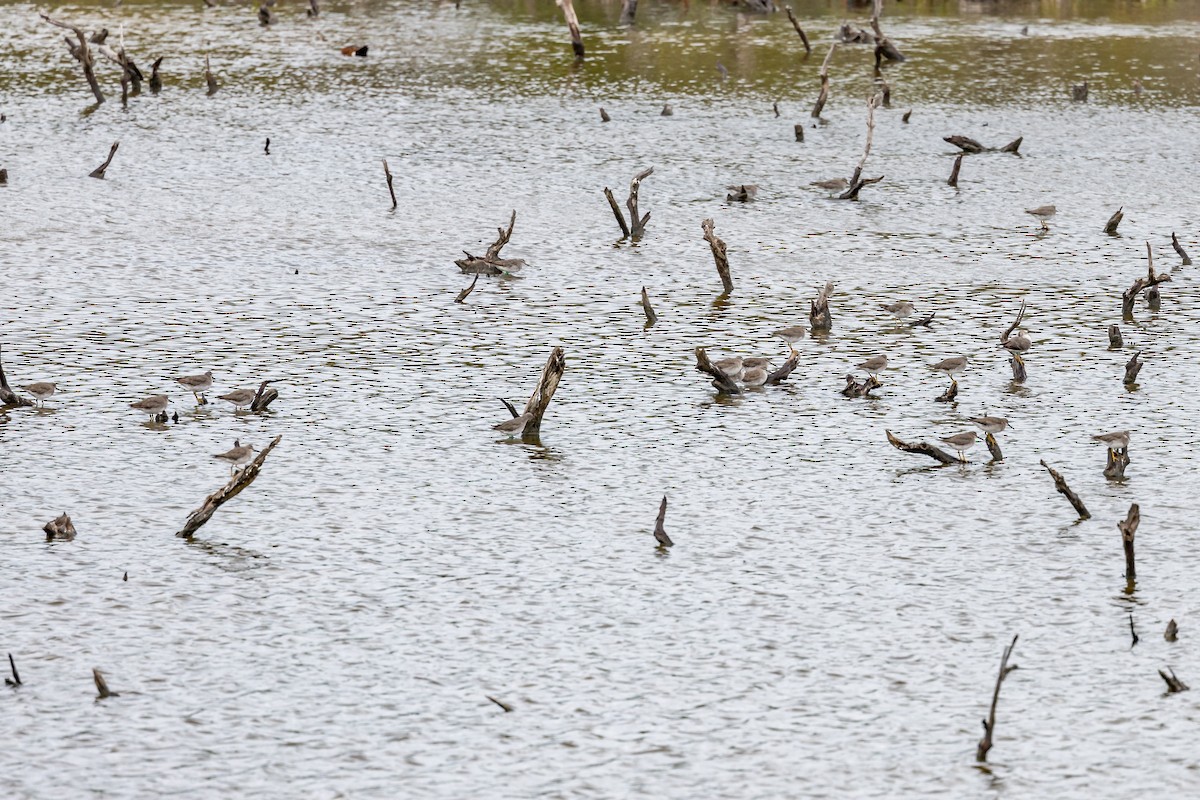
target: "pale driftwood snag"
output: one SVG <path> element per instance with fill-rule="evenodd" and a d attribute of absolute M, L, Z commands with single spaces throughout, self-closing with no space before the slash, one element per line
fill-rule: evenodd
<path fill-rule="evenodd" d="M 564 17 L 569 29 L 573 51 L 577 59 L 583 59 L 585 54 L 585 50 L 582 39 L 577 16 L 572 4 L 572 0 L 557 0 L 557 3 L 563 11 Z"/>
<path fill-rule="evenodd" d="M 475 256 L 464 250 L 465 259 L 459 259 L 454 262 L 464 273 L 489 275 L 514 274 L 524 267 L 526 263 L 523 259 L 500 259 L 500 251 L 510 240 L 515 224 L 516 211 L 513 209 L 507 229 L 498 228 L 498 238 L 488 248 L 483 257 Z"/>
<path fill-rule="evenodd" d="M 103 104 L 105 98 L 100 88 L 94 72 L 94 58 L 89 47 L 88 39 L 80 28 L 54 19 L 44 14 L 40 14 L 41 18 L 54 26 L 72 31 L 77 39 L 78 45 L 73 44 L 68 36 L 66 41 L 72 55 L 81 65 L 88 84 L 98 104 Z"/>
<path fill-rule="evenodd" d="M 664 524 L 667 507 L 667 496 L 664 494 L 655 523 L 654 535 L 659 547 L 662 548 L 673 546 L 673 542 L 664 529 Z"/>
<path fill-rule="evenodd" d="M 988 718 L 982 721 L 985 733 L 977 746 L 976 758 L 978 762 L 985 762 L 989 751 L 992 747 L 996 721 L 996 712 L 1001 685 L 1010 672 L 1017 669 L 1016 665 L 1009 666 L 1008 662 L 1019 636 L 1014 635 L 1011 644 L 1005 648 L 996 681 Z"/>
<path fill-rule="evenodd" d="M 695 351 L 696 359 L 696 370 L 707 374 L 713 378 L 712 384 L 721 394 L 739 395 L 743 392 L 734 379 L 712 364 L 703 347 L 697 347 Z"/>
<path fill-rule="evenodd" d="M 710 218 L 702 221 L 703 236 L 710 246 L 716 268 L 721 279 L 725 295 L 730 294 L 734 287 L 730 272 L 726 251 L 726 243 L 714 234 L 714 221 Z"/>
<path fill-rule="evenodd" d="M 562 347 L 554 347 L 544 367 L 538 384 L 524 408 L 523 414 L 528 414 L 530 418 L 523 428 L 522 439 L 536 439 L 540 434 L 540 428 L 543 417 L 552 399 L 565 370 L 565 357 Z"/>
<path fill-rule="evenodd" d="M 1150 244 L 1146 241 L 1146 247 L 1148 263 L 1148 273 L 1146 277 L 1139 278 L 1127 289 L 1122 293 L 1122 318 L 1128 321 L 1133 321 L 1133 305 L 1138 295 L 1145 290 L 1171 280 L 1171 275 L 1167 273 L 1158 276 L 1154 271 L 1152 251 Z"/>
<path fill-rule="evenodd" d="M 818 293 L 815 299 L 810 302 L 810 333 L 828 333 L 832 328 L 832 319 L 829 307 L 829 302 L 835 286 L 830 280 Z"/>
<path fill-rule="evenodd" d="M 1138 504 L 1133 503 L 1128 511 L 1126 519 L 1118 522 L 1117 526 L 1121 533 L 1126 565 L 1125 577 L 1129 581 L 1134 581 L 1136 577 L 1134 546 L 1135 535 L 1140 522 L 1140 509 Z"/>
<path fill-rule="evenodd" d="M 191 513 L 180 531 L 176 533 L 177 537 L 190 539 L 198 529 L 206 523 L 220 506 L 237 496 L 255 480 L 266 458 L 283 437 L 279 435 L 252 460 L 240 470 L 222 487 L 207 497 L 201 506 Z"/>
<path fill-rule="evenodd" d="M 954 464 L 959 463 L 959 459 L 935 446 L 923 441 L 912 443 L 906 442 L 898 438 L 890 431 L 885 431 L 889 443 L 901 451 L 926 455 L 943 464 Z"/>
<path fill-rule="evenodd" d="M 1047 464 L 1044 460 L 1040 460 L 1040 464 L 1047 470 L 1054 481 L 1056 490 L 1064 496 L 1071 504 L 1081 519 L 1087 519 L 1091 516 L 1083 502 L 1075 492 L 1071 489 L 1061 474 Z"/>
<path fill-rule="evenodd" d="M 879 102 L 879 96 L 874 94 L 868 99 L 867 132 L 863 154 L 855 170 L 848 187 L 837 199 L 848 200 L 856 200 L 861 189 L 868 185 L 876 183 L 882 180 L 883 176 L 871 179 L 862 179 L 862 173 L 871 149 L 875 124 L 874 119 L 874 112 Z"/>
<path fill-rule="evenodd" d="M 635 239 L 641 237 L 644 233 L 645 226 L 650 216 L 649 211 L 644 215 L 639 215 L 638 205 L 640 185 L 641 181 L 653 174 L 654 168 L 650 167 L 636 174 L 630 184 L 629 195 L 626 203 L 630 216 L 630 236 Z"/>
<path fill-rule="evenodd" d="M 828 99 L 829 91 L 829 77 L 828 72 L 831 59 L 836 49 L 836 43 L 831 43 L 830 48 L 823 62 L 819 72 L 820 82 L 820 90 L 819 95 L 814 105 L 810 115 L 814 119 L 819 119 L 826 103 Z"/>
<path fill-rule="evenodd" d="M 112 144 L 107 158 L 103 163 L 89 174 L 89 177 L 100 179 L 104 178 L 107 169 L 110 165 L 119 147 L 119 141 Z"/>

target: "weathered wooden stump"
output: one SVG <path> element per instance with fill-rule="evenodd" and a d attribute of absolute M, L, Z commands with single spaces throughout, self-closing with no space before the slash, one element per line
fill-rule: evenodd
<path fill-rule="evenodd" d="M 76 535 L 76 530 L 68 514 L 64 512 L 63 514 L 46 524 L 43 529 L 47 541 L 70 541 L 74 539 Z"/>
<path fill-rule="evenodd" d="M 734 286 L 730 272 L 726 251 L 726 243 L 714 234 L 714 221 L 710 218 L 702 221 L 703 237 L 709 244 L 719 276 L 722 282 L 724 295 L 729 295 L 733 290 Z"/>

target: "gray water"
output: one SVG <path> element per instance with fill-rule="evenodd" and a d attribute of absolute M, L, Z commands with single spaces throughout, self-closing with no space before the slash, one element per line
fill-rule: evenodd
<path fill-rule="evenodd" d="M 643 1 L 634 31 L 616 26 L 619 4 L 577 0 L 589 58 L 575 66 L 553 3 L 327 3 L 315 24 L 291 4 L 263 31 L 251 8 L 162 3 L 63 7 L 56 15 L 119 33 L 143 67 L 165 52 L 163 93 L 120 102 L 115 67 L 99 68 L 110 101 L 96 110 L 58 35 L 26 4 L 0 7 L 0 167 L 4 167 L 0 339 L 9 382 L 59 381 L 47 408 L 0 412 L 1 651 L 13 653 L 25 685 L 1 694 L 3 797 L 48 797 L 1185 797 L 1198 792 L 1197 695 L 1165 695 L 1160 667 L 1199 682 L 1195 393 L 1200 327 L 1194 267 L 1179 267 L 1169 233 L 1200 257 L 1197 22 L 1185 4 L 968 4 L 890 4 L 884 28 L 911 59 L 885 68 L 894 107 L 879 110 L 867 174 L 886 176 L 854 202 L 833 201 L 810 181 L 849 175 L 862 152 L 872 52 L 847 46 L 835 55 L 824 125 L 808 119 L 827 40 L 844 17 L 866 24 L 862 11 L 812 2 L 796 5 L 816 49 L 807 61 L 785 16 Z M 784 385 L 719 399 L 692 354 L 786 355 L 771 330 L 806 321 L 809 297 L 833 280 L 832 335 L 800 343 L 801 365 Z M 260 446 L 282 435 L 257 480 L 186 543 L 172 534 L 229 472 L 210 457 L 239 439 Z M 967 465 L 945 467 L 888 446 L 885 430 L 915 441 L 961 432 L 982 412 L 1008 416 L 1001 463 L 976 446 Z M 490 428 L 527 398 L 552 347 L 563 346 L 568 367 L 537 441 L 503 440 Z M 515 207 L 517 227 L 504 254 L 530 262 L 518 279 L 484 278 L 462 306 L 459 251 L 482 252 Z M 272 379 L 282 395 L 266 414 L 235 413 L 219 401 L 200 408 L 171 378 L 211 368 L 218 393 Z M 640 243 L 623 242 L 601 193 L 652 164 L 641 203 L 653 215 Z M 1120 322 L 1120 292 L 1145 271 L 1145 241 L 1171 276 L 1157 314 L 1137 301 L 1134 324 Z M 1002 649 L 1019 633 L 988 766 L 973 761 Z M 842 398 L 843 375 L 877 352 L 893 362 L 873 400 Z M 1024 135 L 1021 157 L 994 152 L 965 158 L 958 191 L 944 185 L 954 157 L 948 133 L 999 145 Z M 1025 300 L 1029 381 L 1016 386 L 998 340 Z M 1090 434 L 1133 430 L 1127 481 L 1104 479 L 1104 449 Z M 1140 503 L 1137 585 L 1128 593 L 1116 520 Z M 726 302 L 699 225 L 710 216 L 728 247 L 736 289 Z M 946 382 L 927 365 L 959 353 L 972 359 L 955 404 L 934 403 Z M 937 316 L 930 329 L 898 327 L 877 306 L 902 298 Z M 149 394 L 168 393 L 180 422 L 155 426 L 126 406 Z M 1080 523 L 1038 461 L 1060 469 L 1094 514 Z M 40 526 L 67 510 L 80 533 L 75 541 L 45 544 Z M 650 531 L 662 495 L 675 548 L 657 552 Z M 761 184 L 756 203 L 726 204 L 725 183 Z M 1147 362 L 1135 389 L 1122 386 L 1123 364 L 1137 350 Z M 662 319 L 647 331 L 637 297 L 645 285 Z M 118 139 L 122 145 L 103 182 L 86 177 Z M 1023 208 L 1059 205 L 1045 235 Z M 224 88 L 206 98 L 202 70 L 206 52 Z M 392 213 L 379 159 L 395 173 L 400 207 Z M 94 702 L 93 666 L 121 696 Z M 1071 104 L 1069 86 L 1087 78 L 1091 101 Z M 1126 348 L 1107 350 L 1110 323 L 1122 323 Z M 1102 234 L 1104 221 L 1123 205 L 1120 236 Z M 341 57 L 339 47 L 369 42 L 367 59 Z M 1161 636 L 1171 617 L 1182 627 L 1178 643 Z"/>

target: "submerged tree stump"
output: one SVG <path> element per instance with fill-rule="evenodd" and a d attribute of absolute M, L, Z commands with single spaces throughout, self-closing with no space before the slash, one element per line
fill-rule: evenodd
<path fill-rule="evenodd" d="M 278 436 L 249 463 L 235 474 L 226 484 L 215 492 L 206 497 L 202 505 L 190 514 L 181 530 L 176 533 L 176 537 L 191 539 L 196 531 L 206 523 L 220 506 L 237 496 L 255 480 L 266 458 L 280 441 L 283 436 Z"/>
<path fill-rule="evenodd" d="M 658 317 L 651 305 L 646 287 L 642 287 L 641 292 L 641 303 L 646 319 L 645 327 L 648 328 L 652 326 L 658 321 Z"/>
<path fill-rule="evenodd" d="M 644 234 L 645 226 L 650 216 L 650 212 L 640 216 L 638 207 L 640 186 L 641 181 L 653 174 L 655 168 L 649 167 L 635 175 L 631 181 L 626 205 L 630 215 L 630 238 L 640 239 Z"/>
<path fill-rule="evenodd" d="M 1043 460 L 1040 460 L 1040 464 L 1048 471 L 1054 482 L 1056 490 L 1064 496 L 1070 503 L 1081 519 L 1087 519 L 1091 516 L 1089 512 L 1081 499 L 1068 485 L 1062 475 Z"/>
<path fill-rule="evenodd" d="M 992 747 L 996 721 L 996 712 L 1001 685 L 1010 672 L 1017 669 L 1016 665 L 1009 666 L 1008 662 L 1019 636 L 1014 635 L 1012 642 L 1004 650 L 994 689 L 993 696 L 988 717 L 982 721 L 983 727 L 985 732 L 977 746 L 976 758 L 978 762 L 985 762 L 989 751 Z"/>
<path fill-rule="evenodd" d="M 46 540 L 66 541 L 70 541 L 74 539 L 76 535 L 76 531 L 68 514 L 65 512 L 60 516 L 49 522 L 44 526 L 43 530 L 46 535 Z"/>
<path fill-rule="evenodd" d="M 733 291 L 734 285 L 731 276 L 726 253 L 726 243 L 714 234 L 714 221 L 710 218 L 702 221 L 703 238 L 708 242 L 713 256 L 716 268 L 721 279 L 725 295 L 729 295 Z"/>
<path fill-rule="evenodd" d="M 484 256 L 476 256 L 464 250 L 465 259 L 455 259 L 455 263 L 465 274 L 499 275 L 503 274 L 512 275 L 520 271 L 527 263 L 522 259 L 510 259 L 500 258 L 500 251 L 510 240 L 515 223 L 516 211 L 513 209 L 507 229 L 498 227 L 498 237 L 488 248 Z"/>
<path fill-rule="evenodd" d="M 827 333 L 832 330 L 832 319 L 829 307 L 829 302 L 834 289 L 833 281 L 827 281 L 825 285 L 818 293 L 815 299 L 811 300 L 809 317 L 810 323 L 810 334 Z"/>
<path fill-rule="evenodd" d="M 273 387 L 267 388 L 271 381 L 262 381 L 249 408 L 253 412 L 260 412 L 266 410 L 273 401 L 278 398 L 279 394 L 277 390 Z"/>
<path fill-rule="evenodd" d="M 959 459 L 939 448 L 924 441 L 910 443 L 899 439 L 889 430 L 885 432 L 889 443 L 901 451 L 926 455 L 943 464 L 954 464 L 959 463 Z"/>
<path fill-rule="evenodd" d="M 3 367 L 1 358 L 0 360 L 0 407 L 26 407 L 35 405 L 34 401 L 19 396 L 13 391 L 9 385 Z"/>
<path fill-rule="evenodd" d="M 1118 231 L 1118 227 L 1123 218 L 1123 207 L 1121 207 L 1111 216 L 1105 226 L 1104 231 L 1106 234 L 1113 235 L 1117 235 Z"/>
<path fill-rule="evenodd" d="M 69 37 L 66 41 L 71 54 L 82 66 L 85 78 L 97 104 L 105 103 L 105 98 L 96 78 L 94 71 L 95 60 L 90 48 L 88 39 L 79 27 L 56 20 L 43 13 L 41 18 L 52 25 L 72 31 L 76 37 L 78 44 L 73 44 Z"/>
<path fill-rule="evenodd" d="M 713 378 L 712 384 L 721 394 L 739 395 L 743 392 L 734 379 L 718 368 L 711 362 L 703 347 L 697 347 L 695 351 L 696 361 L 696 370 L 707 374 Z"/>
<path fill-rule="evenodd" d="M 1123 347 L 1123 339 L 1119 325 L 1113 324 L 1108 327 L 1109 349 L 1119 349 Z"/>
<path fill-rule="evenodd" d="M 1117 480 L 1125 479 L 1125 470 L 1130 462 L 1127 450 L 1129 448 L 1123 448 L 1119 450 L 1109 448 L 1107 452 L 1106 466 L 1103 473 L 1107 478 Z"/>
<path fill-rule="evenodd" d="M 557 0 L 557 4 L 562 8 L 565 20 L 568 26 L 574 54 L 577 60 L 582 60 L 585 55 L 585 50 L 580 31 L 578 19 L 572 4 L 572 0 Z"/>
<path fill-rule="evenodd" d="M 1171 275 L 1167 273 L 1158 276 L 1154 271 L 1152 251 L 1150 244 L 1146 241 L 1146 247 L 1148 263 L 1148 271 L 1147 276 L 1139 278 L 1127 289 L 1122 293 L 1122 317 L 1127 321 L 1133 321 L 1133 305 L 1138 295 L 1145 290 L 1171 280 Z"/>
<path fill-rule="evenodd" d="M 565 358 L 563 348 L 555 346 L 552 350 L 543 369 L 541 376 L 523 411 L 529 418 L 523 429 L 522 438 L 527 441 L 535 441 L 540 435 L 540 427 L 545 413 L 557 389 L 559 383 L 565 371 Z"/>
<path fill-rule="evenodd" d="M 1126 519 L 1118 522 L 1117 526 L 1121 533 L 1126 567 L 1125 576 L 1128 581 L 1135 581 L 1136 575 L 1134 545 L 1135 535 L 1140 522 L 1140 509 L 1138 504 L 1133 503 L 1127 513 Z"/>
<path fill-rule="evenodd" d="M 1190 258 L 1179 242 L 1175 232 L 1172 232 L 1171 238 L 1172 240 L 1172 247 L 1181 258 L 1182 260 L 1182 266 L 1187 266 L 1193 264 Z"/>
<path fill-rule="evenodd" d="M 1125 364 L 1125 372 L 1123 382 L 1127 387 L 1135 384 L 1138 375 L 1145 362 L 1139 361 L 1140 351 L 1133 355 L 1131 359 Z"/>

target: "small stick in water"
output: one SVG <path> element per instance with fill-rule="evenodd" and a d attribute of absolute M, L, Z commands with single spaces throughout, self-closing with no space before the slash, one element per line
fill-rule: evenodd
<path fill-rule="evenodd" d="M 946 183 L 951 187 L 958 188 L 958 179 L 963 158 L 963 154 L 961 152 L 956 158 L 949 178 Z"/>
<path fill-rule="evenodd" d="M 1178 626 L 1175 620 L 1171 619 L 1167 625 L 1164 634 L 1165 640 L 1169 642 L 1175 642 L 1177 639 Z"/>
<path fill-rule="evenodd" d="M 776 118 L 781 116 L 778 106 L 778 102 L 773 102 L 773 111 Z"/>
<path fill-rule="evenodd" d="M 709 244 L 717 270 L 722 282 L 725 296 L 730 294 L 734 287 L 726 254 L 726 243 L 714 234 L 714 220 L 705 218 L 702 223 L 703 237 Z"/>
<path fill-rule="evenodd" d="M 804 142 L 804 126 L 801 124 L 794 124 L 794 134 L 796 142 Z"/>
<path fill-rule="evenodd" d="M 885 431 L 889 443 L 895 447 L 905 452 L 924 454 L 943 464 L 954 464 L 959 463 L 959 459 L 939 448 L 924 441 L 908 443 L 898 438 L 890 431 Z"/>
<path fill-rule="evenodd" d="M 514 707 L 491 696 L 485 696 L 488 700 L 501 708 L 504 712 L 508 713 L 514 711 Z"/>
<path fill-rule="evenodd" d="M 650 216 L 650 212 L 640 216 L 638 206 L 641 181 L 653 174 L 654 168 L 650 167 L 638 173 L 631 181 L 626 206 L 629 212 L 630 235 L 635 238 L 640 238 L 644 233 L 645 226 Z"/>
<path fill-rule="evenodd" d="M 1054 481 L 1056 490 L 1064 496 L 1071 504 L 1081 519 L 1088 519 L 1092 516 L 1080 498 L 1069 486 L 1061 474 L 1051 467 L 1043 460 L 1039 462 L 1050 474 Z"/>
<path fill-rule="evenodd" d="M 820 90 L 819 95 L 810 114 L 813 119 L 819 119 L 823 109 L 828 99 L 829 89 L 829 79 L 828 70 L 831 59 L 836 49 L 836 43 L 831 43 L 830 48 L 823 62 L 819 72 L 820 82 Z"/>
<path fill-rule="evenodd" d="M 1135 534 L 1140 522 L 1140 509 L 1138 504 L 1133 503 L 1128 511 L 1126 519 L 1118 522 L 1117 526 L 1121 533 L 1126 565 L 1125 578 L 1132 583 L 1136 578 L 1134 547 Z"/>
<path fill-rule="evenodd" d="M 505 398 L 499 398 L 514 419 L 520 416 L 514 405 Z"/>
<path fill-rule="evenodd" d="M 1140 640 L 1138 636 L 1134 627 L 1134 623 L 1132 611 L 1130 611 L 1129 621 L 1129 625 L 1132 641 L 1131 648 L 1135 646 Z"/>
<path fill-rule="evenodd" d="M 912 109 L 910 109 L 904 113 L 901 118 L 902 122 L 906 124 L 909 123 L 912 112 Z"/>
<path fill-rule="evenodd" d="M 1118 231 L 1118 227 L 1123 218 L 1123 207 L 1120 207 L 1109 219 L 1105 226 L 1104 231 L 1107 234 L 1112 235 L 1116 235 Z"/>
<path fill-rule="evenodd" d="M 119 147 L 119 140 L 111 146 L 109 154 L 104 163 L 91 172 L 88 177 L 103 179 L 107 169 L 110 165 Z"/>
<path fill-rule="evenodd" d="M 1183 267 L 1193 264 L 1190 258 L 1179 242 L 1175 232 L 1172 232 L 1172 244 L 1173 248 L 1181 258 Z"/>
<path fill-rule="evenodd" d="M 387 160 L 383 158 L 383 166 L 390 195 L 393 203 L 392 210 L 395 210 L 397 206 L 397 200 L 394 192 L 393 177 L 388 166 Z"/>
<path fill-rule="evenodd" d="M 478 280 L 479 273 L 476 273 L 470 285 L 464 289 L 460 291 L 455 299 L 454 303 L 463 303 L 467 297 L 474 289 Z"/>
<path fill-rule="evenodd" d="M 270 139 L 268 136 L 265 141 L 264 150 L 264 155 L 270 155 Z"/>
<path fill-rule="evenodd" d="M 1175 693 L 1189 690 L 1188 685 L 1179 680 L 1171 668 L 1168 666 L 1169 675 L 1161 670 L 1157 670 L 1168 686 L 1168 693 Z"/>
<path fill-rule="evenodd" d="M 109 697 L 114 697 L 119 696 L 119 693 L 110 691 L 102 674 L 99 670 L 94 668 L 93 671 L 93 678 L 98 694 L 97 699 L 105 699 Z"/>
<path fill-rule="evenodd" d="M 629 227 L 619 206 L 611 190 L 605 186 L 604 193 L 606 198 L 623 233 L 623 238 L 628 238 L 630 235 Z"/>
<path fill-rule="evenodd" d="M 641 302 L 646 318 L 646 328 L 652 326 L 659 320 L 651 305 L 646 288 L 642 286 L 641 295 Z"/>
<path fill-rule="evenodd" d="M 664 494 L 655 523 L 654 536 L 660 548 L 664 548 L 673 546 L 673 542 L 665 531 L 664 524 L 667 507 L 667 496 Z"/>
<path fill-rule="evenodd" d="M 1001 685 L 1010 672 L 1017 669 L 1017 665 L 1009 666 L 1008 662 L 1019 636 L 1014 635 L 1012 642 L 1004 651 L 993 694 L 989 715 L 983 722 L 985 734 L 978 744 L 976 756 L 978 762 L 985 762 L 989 751 L 993 745 L 993 737 L 996 720 L 996 711 Z"/>
<path fill-rule="evenodd" d="M 162 82 L 159 73 L 159 69 L 164 57 L 160 57 L 152 63 L 152 73 L 149 82 L 149 86 L 151 93 L 157 95 L 160 91 L 162 87 Z"/>
<path fill-rule="evenodd" d="M 582 60 L 585 55 L 585 50 L 581 35 L 577 16 L 573 7 L 572 0 L 557 0 L 557 4 L 563 9 L 564 18 L 569 28 L 573 51 L 577 60 Z"/>
<path fill-rule="evenodd" d="M 220 84 L 211 70 L 209 56 L 205 55 L 205 76 L 207 87 L 207 96 L 212 96 L 219 90 Z"/>
<path fill-rule="evenodd" d="M 17 669 L 15 666 L 15 661 L 11 653 L 9 653 L 8 658 L 12 675 L 12 678 L 5 678 L 5 683 L 7 686 L 16 687 L 22 685 Z M 1172 626 L 1174 623 L 1172 620 Z"/>
<path fill-rule="evenodd" d="M 786 6 L 785 8 L 788 18 L 801 40 L 806 52 L 806 56 L 811 54 L 812 49 L 806 34 L 800 25 L 793 12 L 791 6 Z"/>

